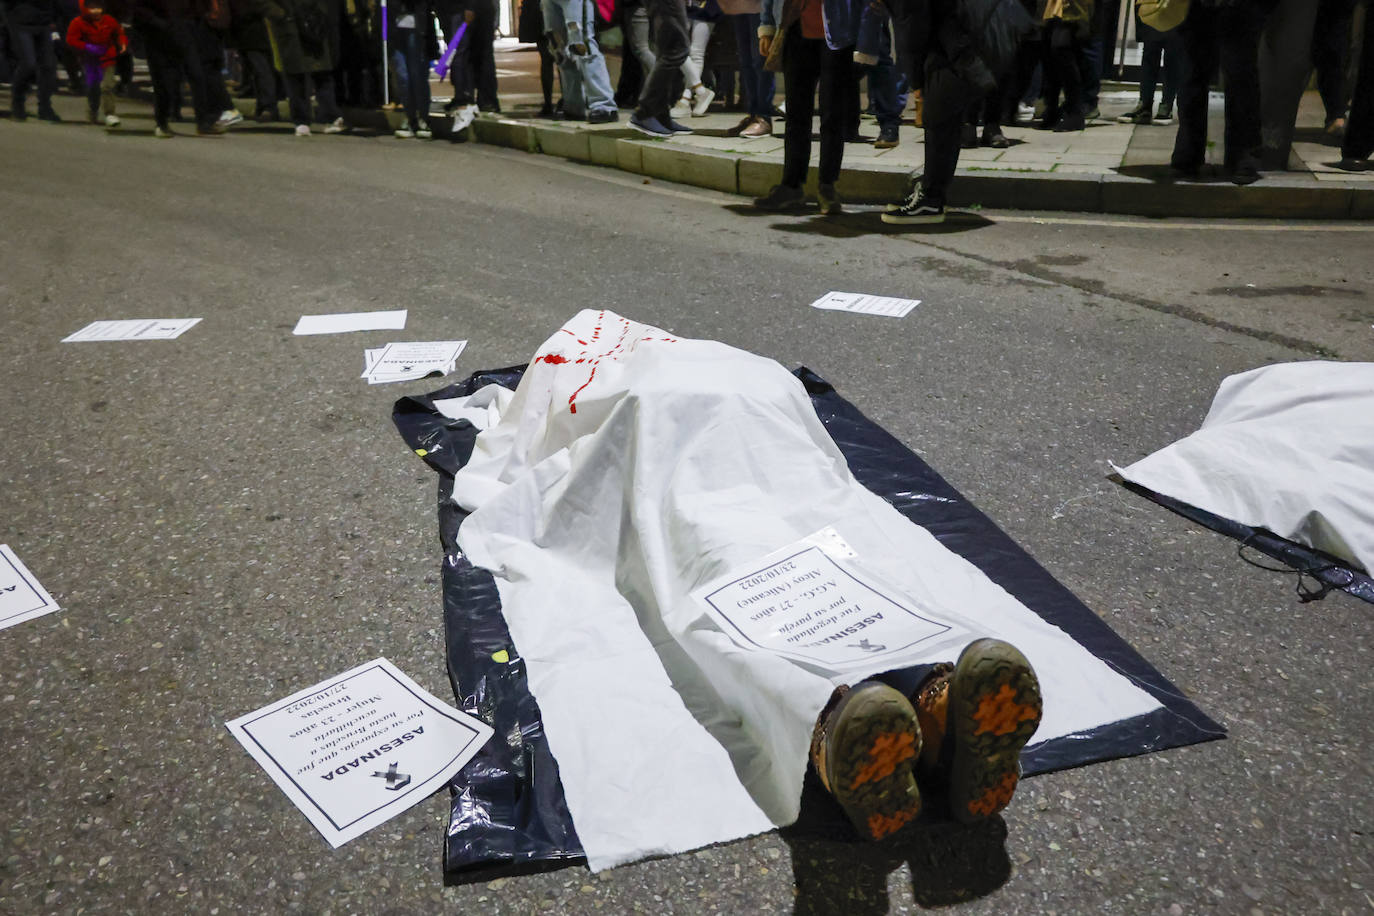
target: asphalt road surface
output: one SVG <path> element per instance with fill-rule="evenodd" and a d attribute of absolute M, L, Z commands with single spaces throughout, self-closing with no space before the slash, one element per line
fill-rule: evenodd
<path fill-rule="evenodd" d="M 1234 546 L 1114 487 L 1103 475 L 1194 430 L 1224 376 L 1272 362 L 1314 358 L 1374 360 L 1371 225 L 1179 222 L 984 212 L 930 231 L 892 231 L 869 208 L 833 220 L 756 214 L 735 198 L 506 150 L 360 136 L 292 138 L 280 129 L 154 142 L 144 110 L 126 105 L 128 132 L 0 121 L 0 534 L 61 603 L 63 610 L 0 632 L 0 913 L 668 913 L 886 913 L 954 902 L 966 913 L 1367 913 L 1374 905 L 1371 607 L 1343 595 L 1300 606 L 1290 578 L 1244 565 Z M 445 888 L 440 857 L 448 803 L 443 793 L 335 852 L 229 735 L 224 722 L 382 654 L 441 698 L 451 699 L 444 668 L 434 476 L 406 449 L 388 419 L 394 398 L 440 387 L 439 380 L 371 387 L 360 379 L 363 348 L 395 339 L 468 339 L 455 375 L 523 362 L 563 320 L 585 307 L 607 307 L 682 335 L 717 339 L 819 373 L 945 475 L 1230 732 L 1228 740 L 1032 778 L 1022 785 L 999 830 L 929 830 L 881 848 L 767 835 L 591 876 L 584 868 Z M 92 319 L 201 316 L 203 322 L 174 342 L 60 344 Z M 406 331 L 293 337 L 300 314 L 409 308 Z M 806 304 L 836 288 L 922 299 L 902 321 L 817 311 Z"/>

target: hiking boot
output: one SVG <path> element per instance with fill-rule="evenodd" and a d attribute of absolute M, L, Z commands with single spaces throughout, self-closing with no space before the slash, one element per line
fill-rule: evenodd
<path fill-rule="evenodd" d="M 1020 776 L 1020 753 L 1039 725 L 1042 713 L 1042 702 L 1037 677 L 1024 655 L 1009 643 L 985 637 L 967 645 L 955 665 L 939 665 L 918 692 L 914 704 L 924 742 L 919 761 L 921 773 L 946 784 L 952 817 L 966 823 L 988 818 L 1002 810 L 1010 802 Z"/>
<path fill-rule="evenodd" d="M 812 740 L 810 757 L 823 786 L 835 798 L 859 834 L 870 840 L 881 840 L 915 819 L 920 812 L 921 800 L 913 769 L 922 747 L 915 710 L 899 691 L 875 681 L 865 681 L 852 688 L 839 687 L 818 718 Z"/>
<path fill-rule="evenodd" d="M 805 195 L 801 188 L 796 188 L 780 184 L 774 186 L 766 195 L 754 199 L 754 205 L 759 209 L 771 211 L 799 210 L 805 207 L 806 201 Z"/>

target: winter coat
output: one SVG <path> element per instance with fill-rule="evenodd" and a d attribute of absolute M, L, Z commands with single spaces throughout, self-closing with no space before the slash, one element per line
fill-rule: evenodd
<path fill-rule="evenodd" d="M 863 18 L 876 15 L 887 16 L 884 11 L 873 12 L 867 0 L 821 0 L 826 43 L 833 51 L 855 46 Z M 758 31 L 759 36 L 771 36 L 778 32 L 783 32 L 799 19 L 803 0 L 764 0 Z"/>
<path fill-rule="evenodd" d="M 87 15 L 86 2 L 82 0 L 81 5 L 82 14 L 71 21 L 66 32 L 66 44 L 79 54 L 99 58 L 102 69 L 112 66 L 120 53 L 128 48 L 128 40 L 118 20 L 107 13 L 103 13 L 99 18 L 93 19 Z"/>
<path fill-rule="evenodd" d="M 950 69 L 964 81 L 975 86 L 995 81 L 977 53 L 975 43 L 959 20 L 955 8 L 956 0 L 899 0 L 892 6 L 895 53 L 897 65 L 907 74 L 908 84 L 912 89 L 924 88 L 926 71 L 933 67 Z"/>
<path fill-rule="evenodd" d="M 273 54 L 274 67 L 285 74 L 301 74 L 332 70 L 338 57 L 339 29 L 337 4 L 331 0 L 264 0 L 266 25 Z"/>
<path fill-rule="evenodd" d="M 256 52 L 271 53 L 271 44 L 267 29 L 264 13 L 264 5 L 258 0 L 230 0 L 231 23 L 228 32 L 228 46 L 241 52 L 251 51 Z"/>
<path fill-rule="evenodd" d="M 5 20 L 11 27 L 26 29 L 50 29 L 60 22 L 66 21 L 68 17 L 62 14 L 59 5 L 53 0 L 12 0 L 4 6 Z"/>

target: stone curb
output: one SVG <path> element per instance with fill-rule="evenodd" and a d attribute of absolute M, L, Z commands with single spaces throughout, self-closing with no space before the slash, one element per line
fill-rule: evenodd
<path fill-rule="evenodd" d="M 1320 220 L 1329 219 L 1374 219 L 1374 183 L 1364 186 L 1329 184 L 1295 176 L 1268 176 L 1252 186 L 1238 187 L 1226 182 L 1171 182 L 1111 173 L 1011 173 L 972 166 L 958 171 L 949 203 L 956 207 L 1066 211 L 1159 217 L 1200 217 Z M 781 157 L 778 153 L 747 156 L 713 150 L 688 148 L 665 141 L 644 138 L 625 127 L 595 130 L 483 115 L 459 138 L 593 164 L 661 179 L 750 197 L 761 195 L 781 179 Z M 858 203 L 880 203 L 903 197 L 909 188 L 906 168 L 867 162 L 863 167 L 845 167 L 838 184 L 844 199 Z M 393 130 L 401 121 L 399 112 L 349 108 L 344 115 L 351 126 L 381 131 Z M 451 139 L 448 117 L 433 118 L 435 139 Z M 813 165 L 808 176 L 807 190 L 815 193 L 816 171 Z"/>

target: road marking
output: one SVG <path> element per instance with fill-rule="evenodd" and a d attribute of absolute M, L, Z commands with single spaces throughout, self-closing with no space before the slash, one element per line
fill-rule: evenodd
<path fill-rule="evenodd" d="M 1290 231 L 1311 232 L 1374 232 L 1374 223 L 1305 223 L 1301 224 L 1285 223 L 1253 223 L 1221 221 L 1211 222 L 1185 221 L 1142 217 L 1137 220 L 1070 217 L 1018 216 L 999 213 L 988 213 L 985 217 L 993 222 L 1076 225 L 1096 227 L 1167 230 L 1193 229 L 1204 230 L 1286 232 Z"/>

